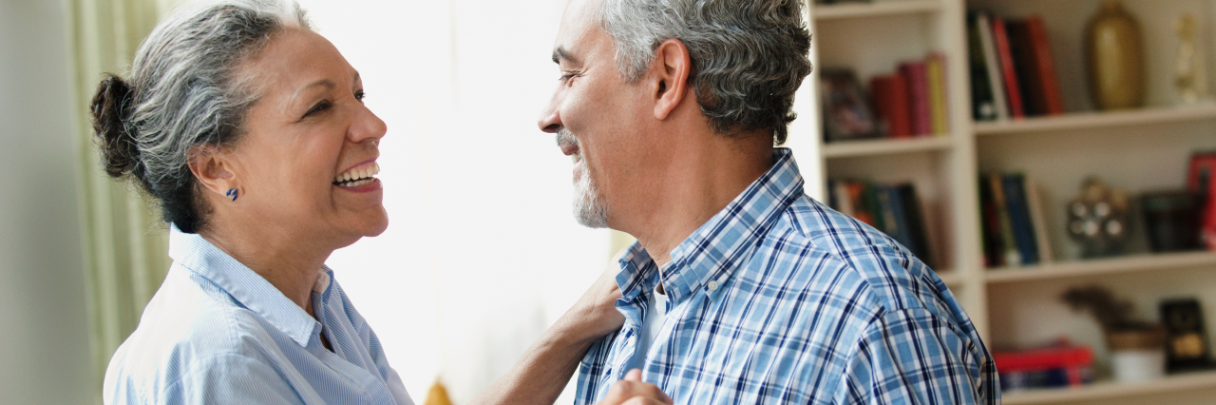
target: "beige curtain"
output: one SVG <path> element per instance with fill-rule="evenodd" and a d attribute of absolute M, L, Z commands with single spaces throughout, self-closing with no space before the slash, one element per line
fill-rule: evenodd
<path fill-rule="evenodd" d="M 167 254 L 167 227 L 159 218 L 157 208 L 137 192 L 135 185 L 110 179 L 101 169 L 100 156 L 91 129 L 89 105 L 103 73 L 127 74 L 134 52 L 162 15 L 177 0 L 70 0 L 69 7 L 72 47 L 74 53 L 77 102 L 79 115 L 77 156 L 79 160 L 78 183 L 90 308 L 91 345 L 98 385 L 112 353 L 135 328 L 144 307 L 161 283 L 170 264 Z"/>

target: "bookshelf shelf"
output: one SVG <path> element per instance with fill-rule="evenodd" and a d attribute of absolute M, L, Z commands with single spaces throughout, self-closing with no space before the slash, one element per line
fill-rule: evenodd
<path fill-rule="evenodd" d="M 893 0 L 881 1 L 871 3 L 840 4 L 822 5 L 813 5 L 812 15 L 818 21 L 837 19 L 859 18 L 890 15 L 907 14 L 936 11 L 942 8 L 941 0 Z"/>
<path fill-rule="evenodd" d="M 1034 281 L 1074 277 L 1103 275 L 1204 266 L 1216 266 L 1216 252 L 1188 252 L 1184 253 L 1147 254 L 1105 259 L 1088 260 L 1023 267 L 1010 267 L 986 270 L 985 281 L 990 284 Z"/>
<path fill-rule="evenodd" d="M 866 156 L 943 150 L 951 148 L 952 143 L 949 136 L 930 136 L 928 137 L 893 139 L 889 138 L 881 139 L 837 142 L 825 144 L 823 148 L 823 155 L 827 158 L 832 158 Z"/>
<path fill-rule="evenodd" d="M 1029 118 L 1018 120 L 1010 120 L 995 122 L 976 122 L 973 127 L 978 136 L 1038 132 L 1078 130 L 1120 126 L 1143 125 L 1207 119 L 1216 119 L 1216 103 L 1205 103 L 1188 106 L 1153 108 L 1138 110 L 1107 112 L 1088 112 L 1070 113 L 1058 116 Z"/>
<path fill-rule="evenodd" d="M 1216 387 L 1216 372 L 1204 372 L 1173 375 L 1159 380 L 1135 384 L 1108 382 L 1100 382 L 1087 386 L 1072 388 L 1033 390 L 1012 393 L 1002 396 L 1002 403 L 1006 405 L 1019 405 L 1042 404 L 1078 401 L 1112 399 L 1129 396 L 1168 393 L 1189 390 Z"/>

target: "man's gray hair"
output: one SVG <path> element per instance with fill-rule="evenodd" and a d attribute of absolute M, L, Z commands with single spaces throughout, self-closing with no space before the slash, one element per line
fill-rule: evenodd
<path fill-rule="evenodd" d="M 288 28 L 310 29 L 302 9 L 292 0 L 222 0 L 198 2 L 176 11 L 158 24 L 138 49 L 127 80 L 110 74 L 101 84 L 93 102 L 94 127 L 100 139 L 106 171 L 114 177 L 132 176 L 151 195 L 159 200 L 165 220 L 176 225 L 184 232 L 195 232 L 202 225 L 207 210 L 202 199 L 196 196 L 197 183 L 188 166 L 191 152 L 196 145 L 230 145 L 241 137 L 244 118 L 257 97 L 257 87 L 239 72 L 242 62 L 265 46 L 274 34 Z"/>
<path fill-rule="evenodd" d="M 787 137 L 787 124 L 797 116 L 792 111 L 794 94 L 811 70 L 809 58 L 810 35 L 804 24 L 800 0 L 603 0 L 599 13 L 599 25 L 613 40 L 617 48 L 616 61 L 626 81 L 633 82 L 644 76 L 659 44 L 669 39 L 678 39 L 688 48 L 693 66 L 690 78 L 703 114 L 708 117 L 716 132 L 729 135 L 752 130 L 772 130 L 775 145 L 783 143 Z"/>

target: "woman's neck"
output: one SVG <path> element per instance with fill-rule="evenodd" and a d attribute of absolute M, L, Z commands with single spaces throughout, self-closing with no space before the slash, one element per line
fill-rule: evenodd
<path fill-rule="evenodd" d="M 333 250 L 309 246 L 299 238 L 292 238 L 285 232 L 267 232 L 265 228 L 253 227 L 224 227 L 219 224 L 215 224 L 220 231 L 209 229 L 200 230 L 199 235 L 261 276 L 310 315 L 315 317 L 311 303 L 311 292 L 324 263 Z"/>

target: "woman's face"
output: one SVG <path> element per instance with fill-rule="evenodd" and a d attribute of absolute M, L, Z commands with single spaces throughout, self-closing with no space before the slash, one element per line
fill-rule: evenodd
<path fill-rule="evenodd" d="M 378 143 L 386 132 L 386 125 L 363 104 L 363 86 L 358 73 L 328 40 L 308 30 L 288 29 L 275 35 L 262 51 L 242 66 L 259 97 L 250 110 L 245 122 L 246 133 L 230 152 L 237 166 L 241 192 L 233 208 L 246 211 L 239 216 L 253 226 L 273 227 L 289 235 L 303 235 L 311 242 L 334 248 L 349 245 L 362 237 L 379 235 L 386 229 L 388 221 L 383 204 L 381 182 L 372 175 L 378 172 Z"/>

